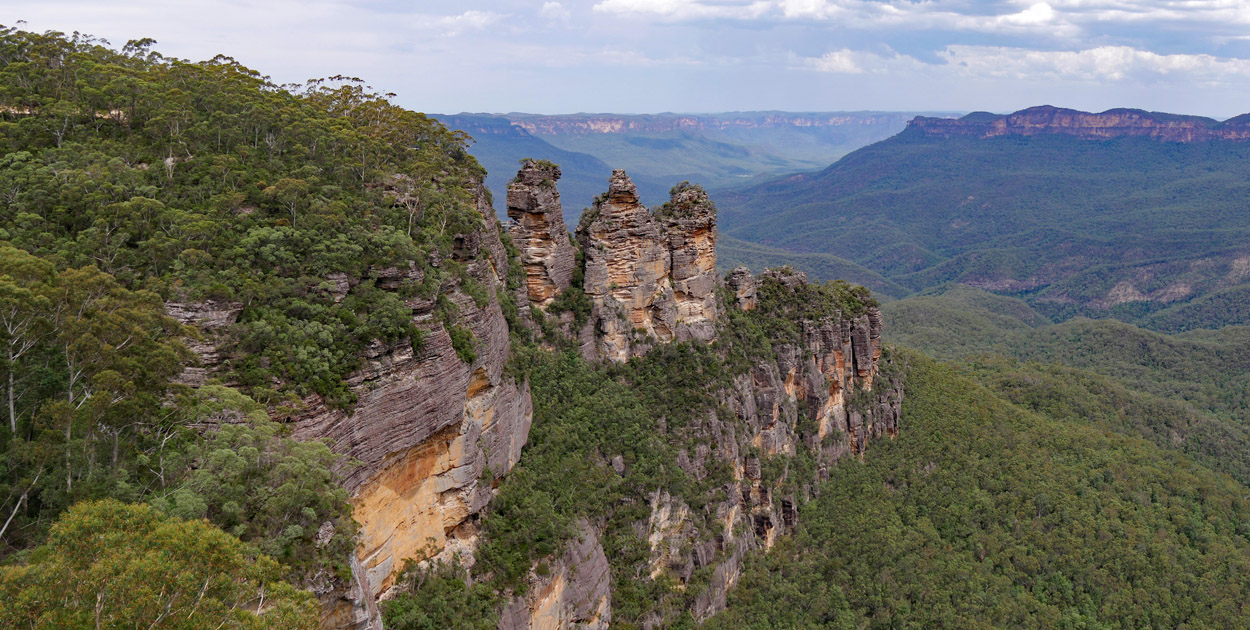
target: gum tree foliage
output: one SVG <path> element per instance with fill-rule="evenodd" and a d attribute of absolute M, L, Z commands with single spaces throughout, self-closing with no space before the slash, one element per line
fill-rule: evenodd
<path fill-rule="evenodd" d="M 369 343 L 421 343 L 406 301 L 419 295 L 432 298 L 463 279 L 450 253 L 457 237 L 481 226 L 472 195 L 482 170 L 465 151 L 466 137 L 396 105 L 355 78 L 337 77 L 284 87 L 225 56 L 195 63 L 161 56 L 148 39 L 131 42 L 118 51 L 89 36 L 28 32 L 0 27 L 0 434 L 0 539 L 5 556 L 36 545 L 59 514 L 78 501 L 105 498 L 148 502 L 179 517 L 206 519 L 284 563 L 291 579 L 342 574 L 355 526 L 332 471 L 344 467 L 323 444 L 292 442 L 263 409 L 291 409 L 311 395 L 331 406 L 349 407 L 354 401 L 344 381 Z M 195 333 L 165 316 L 163 303 L 211 301 L 241 304 L 239 320 L 217 339 L 225 388 L 214 384 L 193 392 L 173 381 L 191 357 L 184 341 Z M 413 280 L 383 290 L 375 282 L 379 270 L 404 269 Z M 472 335 L 461 334 L 457 351 L 472 356 Z M 330 274 L 347 279 L 345 296 Z"/>
<path fill-rule="evenodd" d="M 318 626 L 318 607 L 311 596 L 282 581 L 280 564 L 268 557 L 254 554 L 237 539 L 202 521 L 173 518 L 149 507 L 108 500 L 82 503 L 65 512 L 52 528 L 45 544 L 34 551 L 26 564 L 0 567 L 0 625 L 9 628 L 116 628 L 155 627 L 173 629 L 310 630 Z"/>

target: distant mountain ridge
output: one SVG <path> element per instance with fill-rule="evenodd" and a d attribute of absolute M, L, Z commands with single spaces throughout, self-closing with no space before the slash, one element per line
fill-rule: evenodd
<path fill-rule="evenodd" d="M 564 134 L 663 133 L 678 131 L 742 129 L 839 127 L 851 125 L 863 126 L 896 124 L 905 120 L 908 114 L 893 112 L 809 112 L 750 111 L 718 114 L 681 114 L 665 113 L 650 115 L 586 114 L 552 115 L 518 114 L 504 114 L 504 118 L 536 135 Z"/>
<path fill-rule="evenodd" d="M 1130 110 L 1090 113 L 1039 106 L 1008 115 L 974 113 L 956 120 L 916 119 L 896 136 L 857 150 L 822 171 L 787 176 L 716 195 L 724 234 L 756 246 L 739 246 L 726 257 L 748 262 L 781 259 L 788 250 L 806 270 L 861 268 L 880 275 L 880 280 L 861 272 L 864 281 L 895 297 L 953 282 L 1017 296 L 1056 321 L 1076 316 L 1112 317 L 1166 332 L 1250 323 L 1250 309 L 1243 307 L 1250 290 L 1250 233 L 1245 201 L 1250 195 L 1250 115 L 1224 120 Z"/>
<path fill-rule="evenodd" d="M 1174 142 L 1192 142 L 1214 140 L 1250 140 L 1250 114 L 1244 114 L 1224 121 L 1198 116 L 1180 115 L 1121 108 L 1092 113 L 1046 105 L 1029 108 L 1005 115 L 975 112 L 957 119 L 918 116 L 908 123 L 907 132 L 933 137 L 965 137 L 984 138 L 1049 134 L 1070 135 L 1085 139 L 1108 139 L 1126 137 L 1145 137 Z"/>
<path fill-rule="evenodd" d="M 575 223 L 582 207 L 604 190 L 613 167 L 629 171 L 645 203 L 663 203 L 671 187 L 685 179 L 713 190 L 738 187 L 779 175 L 823 168 L 849 152 L 899 133 L 916 114 L 938 116 L 942 113 L 910 112 L 795 112 L 761 111 L 693 114 L 632 114 L 586 113 L 554 115 L 519 113 L 495 114 L 469 113 L 433 116 L 450 127 L 467 133 L 476 140 L 469 150 L 488 170 L 487 184 L 494 193 L 498 213 L 506 184 L 521 158 L 547 159 L 560 165 L 564 176 L 561 183 L 566 222 Z"/>

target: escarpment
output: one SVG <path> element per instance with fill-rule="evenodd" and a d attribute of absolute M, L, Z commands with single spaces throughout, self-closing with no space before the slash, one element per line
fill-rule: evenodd
<path fill-rule="evenodd" d="M 511 233 L 525 271 L 525 285 L 529 301 L 539 307 L 544 307 L 552 302 L 558 294 L 569 287 L 575 263 L 575 253 L 563 220 L 563 211 L 556 183 L 561 175 L 559 168 L 553 164 L 528 159 L 507 188 L 507 214 L 514 224 Z"/>
<path fill-rule="evenodd" d="M 1050 106 L 1037 106 L 1003 116 L 979 112 L 957 119 L 917 117 L 908 123 L 908 130 L 928 136 L 988 138 L 1004 136 L 1029 136 L 1055 134 L 1098 140 L 1125 137 L 1143 137 L 1172 142 L 1193 142 L 1215 140 L 1250 140 L 1250 119 L 1243 115 L 1221 122 L 1204 117 L 1163 114 L 1131 109 L 1112 109 L 1097 114 Z"/>
<path fill-rule="evenodd" d="M 457 236 L 454 261 L 465 266 L 470 281 L 486 288 L 485 295 L 471 295 L 464 282 L 449 282 L 430 297 L 412 297 L 406 303 L 420 332 L 421 343 L 371 347 L 364 366 L 348 380 L 359 400 L 351 410 L 330 409 L 314 403 L 292 420 L 297 439 L 330 439 L 333 448 L 360 463 L 346 475 L 356 519 L 361 525 L 357 559 L 363 575 L 356 575 L 363 593 L 345 595 L 325 627 L 379 627 L 363 613 L 390 589 L 406 561 L 471 552 L 477 538 L 474 517 L 492 497 L 492 484 L 518 462 L 533 418 L 529 387 L 503 374 L 510 350 L 508 328 L 497 297 L 508 266 L 497 222 L 480 184 L 475 194 L 483 228 Z M 450 326 L 435 314 L 440 296 L 452 304 L 459 314 Z M 467 362 L 452 336 L 467 331 L 475 355 Z M 379 279 L 404 278 L 405 270 L 388 269 L 378 272 Z"/>
<path fill-rule="evenodd" d="M 350 560 L 353 576 L 349 583 L 332 580 L 313 586 L 323 606 L 323 628 L 377 630 L 383 627 L 377 601 L 386 598 L 407 561 L 471 554 L 477 539 L 476 516 L 491 499 L 493 486 L 518 462 L 530 430 L 532 402 L 528 385 L 504 374 L 510 351 L 509 327 L 498 299 L 506 293 L 509 263 L 498 223 L 480 182 L 471 189 L 481 224 L 453 236 L 449 259 L 431 258 L 430 269 L 459 265 L 463 273 L 450 274 L 425 293 L 409 290 L 427 279 L 418 266 L 373 269 L 365 279 L 336 274 L 326 282 L 336 302 L 362 282 L 403 295 L 416 336 L 389 343 L 375 342 L 366 349 L 361 366 L 346 379 L 356 402 L 348 407 L 332 405 L 313 394 L 288 411 L 273 410 L 291 426 L 293 438 L 326 441 L 353 464 L 343 472 L 359 531 L 357 552 Z M 207 302 L 195 304 L 170 303 L 166 311 L 184 323 L 199 325 L 202 337 L 194 346 L 201 366 L 186 369 L 182 379 L 193 385 L 201 384 L 220 367 L 218 346 L 227 328 L 240 316 L 241 304 Z"/>
<path fill-rule="evenodd" d="M 629 522 L 624 533 L 604 514 L 598 522 L 600 539 L 634 538 L 646 551 L 644 560 L 628 567 L 613 559 L 616 579 L 675 584 L 649 611 L 623 621 L 650 628 L 669 624 L 680 610 L 702 620 L 724 609 L 728 593 L 751 550 L 766 550 L 799 522 L 799 506 L 817 493 L 830 468 L 845 456 L 864 456 L 874 439 L 896 436 L 900 428 L 904 373 L 881 345 L 882 316 L 865 290 L 843 284 L 817 285 L 790 268 L 766 271 L 758 277 L 742 266 L 722 280 L 715 273 L 716 213 L 704 190 L 685 184 L 673 189 L 671 201 L 653 212 L 640 204 L 627 174 L 617 170 L 610 179 L 608 192 L 585 211 L 576 233 L 584 259 L 583 289 L 591 310 L 583 331 L 565 331 L 590 362 L 610 366 L 636 359 L 643 370 L 688 370 L 664 348 L 685 341 L 702 350 L 700 364 L 720 363 L 724 380 L 702 385 L 709 388 L 706 406 L 681 422 L 660 416 L 654 430 L 677 449 L 671 464 L 703 491 L 661 485 L 630 499 L 646 506 L 645 517 Z M 588 618 L 567 600 L 563 578 L 568 559 L 542 560 L 553 567 L 545 576 L 533 572 L 526 595 L 510 602 L 501 628 L 594 627 L 603 617 Z M 630 459 L 604 451 L 602 464 L 628 479 Z M 563 610 L 560 623 L 550 624 L 553 609 Z"/>
<path fill-rule="evenodd" d="M 644 353 L 655 344 L 690 340 L 709 341 L 714 338 L 717 315 L 715 263 L 716 223 L 715 209 L 701 188 L 685 185 L 673 189 L 671 201 L 656 215 L 639 202 L 636 188 L 622 169 L 614 171 L 607 191 L 581 219 L 576 234 L 585 258 L 584 291 L 593 304 L 589 322 L 593 330 L 593 348 L 588 347 L 586 353 L 619 362 Z"/>

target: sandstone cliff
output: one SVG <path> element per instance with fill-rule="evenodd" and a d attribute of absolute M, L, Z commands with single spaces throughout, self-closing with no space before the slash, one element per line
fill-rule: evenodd
<path fill-rule="evenodd" d="M 652 212 L 638 202 L 636 191 L 624 172 L 616 171 L 607 190 L 583 216 L 576 233 L 584 255 L 584 291 L 592 313 L 577 339 L 587 360 L 617 362 L 648 355 L 664 344 L 689 341 L 705 344 L 722 337 L 708 361 L 727 361 L 726 352 L 750 357 L 713 395 L 713 403 L 682 428 L 667 428 L 662 417 L 658 425 L 665 441 L 680 446 L 674 464 L 698 484 L 715 478 L 720 469 L 732 473 L 710 496 L 687 496 L 661 486 L 645 495 L 648 517 L 632 524 L 632 532 L 648 551 L 644 566 L 618 567 L 618 579 L 635 574 L 653 582 L 679 585 L 638 622 L 644 627 L 663 627 L 682 609 L 702 620 L 722 610 L 748 552 L 767 548 L 798 523 L 798 506 L 813 495 L 831 467 L 843 457 L 865 454 L 873 439 L 898 434 L 903 391 L 902 372 L 883 355 L 881 313 L 866 296 L 848 289 L 850 297 L 809 283 L 804 275 L 790 269 L 768 271 L 757 278 L 745 268 L 734 269 L 723 281 L 715 275 L 716 213 L 704 190 L 684 184 L 673 189 L 671 201 Z M 501 629 L 596 627 L 603 616 L 573 615 L 562 579 L 571 554 L 551 561 L 559 568 L 554 577 L 535 577 L 527 596 L 510 602 Z M 619 455 L 604 463 L 625 476 L 627 463 Z M 765 331 L 767 351 L 742 337 Z M 679 595 L 688 588 L 698 593 L 688 600 Z M 811 458 L 814 469 L 796 465 Z M 555 624 L 552 610 L 565 611 Z M 600 535 L 621 535 L 611 528 Z"/>
<path fill-rule="evenodd" d="M 1143 137 L 1172 142 L 1191 142 L 1213 140 L 1250 140 L 1250 119 L 1241 116 L 1222 122 L 1203 117 L 1162 114 L 1131 109 L 1114 109 L 1099 113 L 1090 113 L 1048 106 L 1037 106 L 1006 115 L 997 115 L 979 112 L 957 119 L 917 117 L 908 123 L 908 130 L 930 136 L 988 138 L 1006 136 L 1028 136 L 1050 134 L 1070 135 L 1085 139 L 1108 139 L 1122 137 Z"/>
<path fill-rule="evenodd" d="M 635 186 L 623 170 L 614 171 L 608 190 L 581 219 L 576 234 L 585 257 L 584 290 L 594 306 L 589 321 L 594 333 L 588 340 L 587 354 L 619 362 L 645 353 L 653 344 L 692 340 L 709 341 L 715 337 L 716 305 L 715 246 L 717 234 L 715 209 L 701 188 L 689 186 L 673 188 L 672 199 L 658 216 L 639 202 Z"/>
<path fill-rule="evenodd" d="M 556 183 L 561 175 L 559 168 L 548 162 L 527 160 L 507 189 L 507 213 L 513 224 L 510 233 L 517 248 L 526 274 L 527 299 L 540 308 L 550 304 L 558 294 L 569 287 L 575 263 L 575 253 L 563 220 L 563 211 Z"/>
<path fill-rule="evenodd" d="M 497 224 L 483 188 L 479 184 L 476 198 L 483 229 L 457 236 L 454 256 L 477 282 L 489 288 L 485 304 L 469 295 L 458 282 L 449 281 L 432 296 L 409 299 L 413 320 L 424 334 L 417 353 L 407 344 L 373 347 L 363 368 L 348 379 L 359 400 L 350 411 L 329 409 L 314 402 L 294 419 L 294 436 L 301 439 L 330 439 L 333 449 L 359 462 L 346 479 L 361 532 L 357 558 L 364 575 L 357 575 L 359 593 L 331 592 L 323 596 L 327 611 L 326 628 L 381 628 L 372 602 L 385 597 L 406 562 L 472 550 L 477 537 L 473 518 L 491 499 L 493 482 L 516 465 L 529 432 L 533 408 L 528 387 L 503 374 L 509 351 L 508 326 L 496 297 L 509 267 Z M 459 313 L 456 324 L 471 331 L 477 357 L 467 364 L 456 353 L 447 325 L 434 314 L 440 294 L 454 304 Z M 391 269 L 378 271 L 379 279 L 399 279 L 413 272 Z"/>
<path fill-rule="evenodd" d="M 453 274 L 427 296 L 415 295 L 405 300 L 421 339 L 415 344 L 406 339 L 393 344 L 374 343 L 367 351 L 362 366 L 347 379 L 357 401 L 350 409 L 331 408 L 314 395 L 285 417 L 296 439 L 324 440 L 355 464 L 344 473 L 360 534 L 351 583 L 326 582 L 315 587 L 323 606 L 323 628 L 381 630 L 377 600 L 385 598 L 406 561 L 471 553 L 476 541 L 475 517 L 492 498 L 492 486 L 518 462 L 531 425 L 532 403 L 528 385 L 503 374 L 510 351 L 509 328 L 497 299 L 505 285 L 509 263 L 484 186 L 474 188 L 481 228 L 455 235 L 451 261 L 431 260 L 431 269 L 451 263 L 464 265 L 469 278 L 487 291 L 474 297 Z M 218 343 L 243 308 L 240 304 L 210 302 L 199 304 L 170 303 L 166 310 L 179 321 L 199 326 L 201 338 L 194 346 L 201 365 L 187 369 L 182 378 L 193 386 L 203 383 L 219 363 Z M 400 290 L 403 285 L 422 282 L 424 271 L 414 266 L 372 270 L 370 279 L 383 290 Z M 471 335 L 475 358 L 466 364 L 454 346 L 448 322 L 436 312 L 440 299 L 457 314 L 453 325 Z M 337 274 L 327 280 L 336 299 L 340 299 L 362 280 Z"/>

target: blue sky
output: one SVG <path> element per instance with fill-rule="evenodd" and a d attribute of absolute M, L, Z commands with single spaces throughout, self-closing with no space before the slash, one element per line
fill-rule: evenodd
<path fill-rule="evenodd" d="M 409 108 L 430 112 L 709 112 L 764 109 L 792 110 L 1009 111 L 1043 103 L 1089 110 L 1132 107 L 1227 118 L 1250 110 L 1250 0 L 945 0 L 909 1 L 847 0 L 511 0 L 436 2 L 377 0 L 142 0 L 105 2 L 73 0 L 1 1 L 0 22 L 10 26 L 23 19 L 28 30 L 78 31 L 103 37 L 119 47 L 129 39 L 153 37 L 165 55 L 198 60 L 225 53 L 283 83 L 339 74 L 361 77 Z"/>

